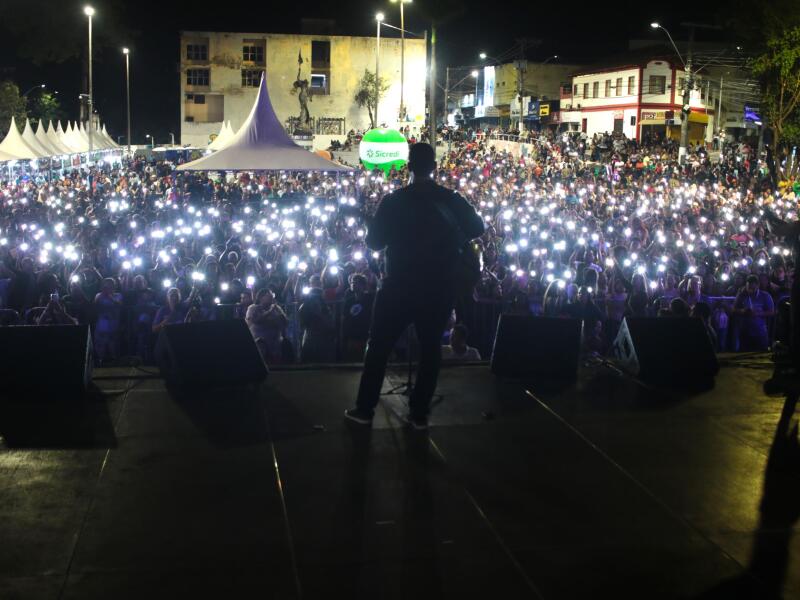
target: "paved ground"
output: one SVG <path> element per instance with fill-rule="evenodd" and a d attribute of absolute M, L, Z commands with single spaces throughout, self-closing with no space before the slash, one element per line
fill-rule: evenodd
<path fill-rule="evenodd" d="M 65 401 L 60 405 L 0 410 L 0 599 L 182 598 L 675 598 L 800 597 L 800 536 L 794 535 L 800 504 L 800 471 L 796 446 L 773 442 L 779 425 L 786 428 L 791 416 L 782 397 L 766 398 L 760 387 L 770 373 L 763 359 L 742 356 L 723 368 L 712 391 L 692 394 L 652 390 L 602 369 L 584 372 L 578 384 L 558 386 L 497 381 L 484 366 L 444 370 L 439 390 L 443 395 L 428 436 L 404 431 L 394 413 L 402 411 L 403 397 L 387 395 L 371 430 L 345 427 L 340 415 L 356 393 L 358 369 L 274 372 L 261 390 L 225 391 L 183 398 L 168 394 L 161 381 L 133 368 L 96 372 L 100 395 L 84 407 Z"/>

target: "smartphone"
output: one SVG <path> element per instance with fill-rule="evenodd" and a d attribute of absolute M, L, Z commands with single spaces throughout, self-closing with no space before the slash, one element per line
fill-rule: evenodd
<path fill-rule="evenodd" d="M 52 293 L 50 296 L 50 300 L 55 302 L 59 302 L 59 295 L 56 291 L 56 293 Z"/>

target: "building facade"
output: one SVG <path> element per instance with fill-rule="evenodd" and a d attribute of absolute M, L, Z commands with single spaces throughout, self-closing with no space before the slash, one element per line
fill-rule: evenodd
<path fill-rule="evenodd" d="M 474 92 L 470 91 L 453 97 L 453 101 L 449 107 L 449 114 L 460 115 L 449 119 L 451 123 L 461 122 L 475 124 L 485 122 L 505 126 L 509 126 L 518 121 L 520 112 L 518 90 L 521 83 L 523 101 L 522 112 L 527 128 L 533 127 L 537 128 L 543 124 L 537 115 L 529 114 L 529 105 L 544 102 L 559 101 L 561 87 L 570 81 L 571 75 L 581 66 L 556 63 L 545 64 L 523 60 L 521 65 L 515 62 L 485 67 L 477 71 L 477 78 L 470 79 L 469 85 L 474 85 Z"/>
<path fill-rule="evenodd" d="M 370 124 L 367 109 L 358 106 L 354 98 L 365 70 L 376 71 L 376 39 L 371 37 L 253 33 L 195 32 L 181 32 L 180 57 L 181 144 L 205 147 L 219 131 L 223 121 L 230 120 L 234 131 L 245 121 L 252 107 L 262 73 L 266 74 L 267 87 L 277 116 L 290 130 L 293 121 L 301 115 L 301 87 L 294 82 L 308 81 L 308 108 L 315 136 L 343 136 L 351 129 L 367 129 Z M 404 102 L 411 128 L 420 128 L 425 120 L 426 40 L 406 38 L 405 46 Z M 390 86 L 380 100 L 379 117 L 381 122 L 394 126 L 399 112 L 401 91 L 400 78 L 401 39 L 382 37 L 380 49 L 380 77 Z"/>
<path fill-rule="evenodd" d="M 617 132 L 639 140 L 653 135 L 666 136 L 676 140 L 680 138 L 685 75 L 682 67 L 664 59 L 652 59 L 645 62 L 583 72 L 573 75 L 571 88 L 562 93 L 560 121 L 571 129 L 583 131 L 590 135 Z M 695 78 L 694 89 L 690 92 L 689 139 L 691 143 L 710 142 L 713 138 L 715 106 L 718 89 L 700 76 Z"/>

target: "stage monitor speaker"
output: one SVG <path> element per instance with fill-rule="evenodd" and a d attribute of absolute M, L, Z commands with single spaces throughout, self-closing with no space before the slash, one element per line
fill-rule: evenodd
<path fill-rule="evenodd" d="M 525 378 L 532 377 L 563 379 L 574 379 L 577 374 L 581 342 L 582 320 L 502 314 L 499 319 L 491 359 L 491 369 L 494 374 L 500 376 Z"/>
<path fill-rule="evenodd" d="M 711 379 L 717 374 L 719 367 L 714 348 L 701 319 L 664 317 L 638 318 L 626 317 L 623 321 L 612 348 L 612 355 L 622 369 L 644 381 L 679 385 L 685 383 Z"/>
<path fill-rule="evenodd" d="M 156 355 L 161 373 L 170 385 L 185 387 L 233 386 L 264 381 L 267 370 L 252 336 L 244 320 L 238 320 L 212 321 L 169 325 L 161 331 L 157 344 Z"/>
<path fill-rule="evenodd" d="M 0 327 L 0 388 L 7 391 L 20 391 L 46 394 L 48 399 L 58 399 L 59 394 L 86 392 L 91 380 L 93 362 L 91 333 L 88 325 L 54 325 L 50 326 L 20 326 Z"/>

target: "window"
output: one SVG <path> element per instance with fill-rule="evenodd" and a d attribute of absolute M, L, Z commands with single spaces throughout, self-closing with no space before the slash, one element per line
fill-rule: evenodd
<path fill-rule="evenodd" d="M 326 95 L 330 93 L 331 55 L 330 41 L 316 40 L 312 40 L 311 47 L 311 86 L 315 94 Z"/>
<path fill-rule="evenodd" d="M 683 94 L 684 93 L 686 80 L 683 76 L 678 79 L 678 86 L 676 92 L 677 93 Z"/>
<path fill-rule="evenodd" d="M 192 61 L 208 61 L 208 48 L 206 44 L 188 44 L 186 48 L 186 59 Z"/>
<path fill-rule="evenodd" d="M 599 95 L 599 81 L 594 81 L 592 87 L 592 97 L 596 99 Z"/>
<path fill-rule="evenodd" d="M 629 76 L 628 79 L 628 95 L 635 95 L 635 76 Z"/>
<path fill-rule="evenodd" d="M 327 90 L 327 76 L 320 74 L 312 74 L 311 79 L 311 88 L 315 90 Z"/>
<path fill-rule="evenodd" d="M 605 80 L 604 93 L 604 97 L 610 97 L 611 95 L 611 80 L 609 79 L 610 80 Z"/>
<path fill-rule="evenodd" d="M 317 40 L 312 42 L 312 67 L 318 67 L 330 66 L 330 41 L 321 41 Z"/>
<path fill-rule="evenodd" d="M 583 86 L 583 96 L 584 98 L 588 98 L 589 96 L 589 85 L 588 83 L 584 83 Z"/>
<path fill-rule="evenodd" d="M 623 81 L 621 77 L 620 77 L 616 79 L 616 83 L 615 88 L 616 88 L 615 93 L 616 96 L 621 96 L 622 94 L 622 88 L 623 84 L 622 81 Z"/>
<path fill-rule="evenodd" d="M 185 83 L 190 86 L 209 86 L 209 69 L 187 69 L 186 74 L 187 78 Z"/>
<path fill-rule="evenodd" d="M 264 49 L 263 45 L 249 44 L 243 45 L 242 55 L 244 62 L 264 63 Z"/>
<path fill-rule="evenodd" d="M 651 75 L 649 78 L 649 93 L 655 95 L 661 94 L 665 94 L 666 88 L 666 76 Z"/>
<path fill-rule="evenodd" d="M 184 106 L 184 121 L 195 123 L 217 123 L 223 121 L 224 111 L 224 97 L 220 94 L 186 94 Z"/>
<path fill-rule="evenodd" d="M 573 94 L 576 98 L 578 94 L 578 88 L 579 90 L 577 83 L 575 86 L 574 84 Z"/>
<path fill-rule="evenodd" d="M 241 69 L 241 75 L 242 87 L 258 87 L 260 84 L 261 77 L 263 73 L 263 70 L 257 69 Z"/>

